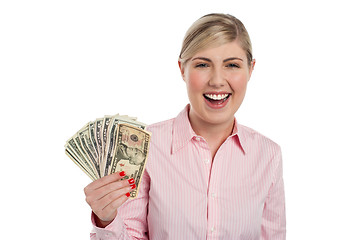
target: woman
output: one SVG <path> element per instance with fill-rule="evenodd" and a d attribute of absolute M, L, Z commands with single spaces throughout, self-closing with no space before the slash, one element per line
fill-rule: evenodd
<path fill-rule="evenodd" d="M 190 104 L 174 119 L 151 125 L 146 129 L 152 133 L 148 160 L 137 198 L 128 202 L 129 192 L 134 185 L 134 181 L 120 180 L 125 173 L 116 173 L 102 178 L 90 184 L 84 189 L 87 201 L 93 211 L 92 218 L 94 229 L 90 239 L 285 239 L 285 208 L 281 153 L 278 145 L 255 131 L 237 123 L 234 116 L 244 98 L 247 85 L 255 65 L 252 55 L 251 43 L 247 32 L 242 23 L 233 16 L 221 14 L 210 14 L 199 19 L 190 28 L 186 34 L 179 58 L 179 65 L 182 76 L 187 88 Z"/>

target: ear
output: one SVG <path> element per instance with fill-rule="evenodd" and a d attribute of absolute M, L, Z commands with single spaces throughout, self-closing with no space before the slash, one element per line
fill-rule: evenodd
<path fill-rule="evenodd" d="M 184 81 L 184 67 L 182 63 L 183 62 L 178 61 L 178 65 L 183 79 Z"/>
<path fill-rule="evenodd" d="M 254 58 L 251 62 L 251 66 L 249 68 L 249 78 L 250 76 L 249 80 L 250 79 L 255 66 L 256 61 Z"/>

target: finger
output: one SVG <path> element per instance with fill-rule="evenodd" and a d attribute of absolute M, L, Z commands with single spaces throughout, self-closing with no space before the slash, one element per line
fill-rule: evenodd
<path fill-rule="evenodd" d="M 130 180 L 124 180 L 113 182 L 112 182 L 93 191 L 86 197 L 91 201 L 98 200 L 111 193 L 117 190 L 121 190 L 119 189 L 130 187 L 131 183 L 135 183 L 133 181 L 129 179 Z"/>
<path fill-rule="evenodd" d="M 122 196 L 111 202 L 104 208 L 102 212 L 105 215 L 103 216 L 108 216 L 112 215 L 115 210 L 116 212 L 118 208 L 126 202 L 129 198 L 128 196 L 124 195 L 122 195 Z"/>
<path fill-rule="evenodd" d="M 92 186 L 94 190 L 99 188 L 112 182 L 118 181 L 124 177 L 126 175 L 124 171 L 120 172 L 117 172 L 101 178 L 95 182 L 94 182 L 93 186 Z"/>
<path fill-rule="evenodd" d="M 127 197 L 129 196 L 129 192 L 131 189 L 131 187 L 130 186 L 112 192 L 106 195 L 100 199 L 95 202 L 94 202 L 92 206 L 93 210 L 102 211 L 110 204 L 115 201 L 119 198 L 122 198 L 123 196 Z M 115 210 L 114 208 L 113 210 Z"/>
<path fill-rule="evenodd" d="M 117 172 L 103 177 L 91 183 L 87 186 L 86 186 L 84 190 L 85 192 L 94 191 L 94 190 L 99 188 L 112 182 L 118 181 L 124 177 L 125 175 L 124 171 L 122 172 Z"/>

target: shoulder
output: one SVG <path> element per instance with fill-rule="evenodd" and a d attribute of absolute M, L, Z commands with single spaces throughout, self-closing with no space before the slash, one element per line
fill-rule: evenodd
<path fill-rule="evenodd" d="M 249 127 L 239 124 L 237 124 L 237 126 L 240 138 L 241 143 L 243 143 L 248 150 L 265 151 L 266 151 L 272 155 L 280 154 L 281 150 L 280 146 L 277 143 L 266 136 L 255 130 Z"/>
<path fill-rule="evenodd" d="M 171 119 L 152 124 L 147 126 L 145 129 L 151 133 L 149 151 L 147 166 L 148 172 L 151 169 L 153 169 L 152 166 L 156 166 L 160 164 L 165 164 L 165 160 L 169 158 L 171 153 L 173 132 L 174 119 Z"/>
<path fill-rule="evenodd" d="M 172 136 L 173 132 L 174 118 L 171 119 L 155 123 L 147 126 L 145 129 L 151 133 L 151 142 L 153 146 L 156 145 L 162 145 L 164 148 L 166 144 L 168 147 L 165 148 L 171 147 L 167 145 L 170 145 L 172 142 Z"/>
<path fill-rule="evenodd" d="M 152 124 L 147 126 L 146 129 L 148 131 L 152 133 L 153 135 L 153 133 L 157 134 L 161 133 L 168 132 L 172 131 L 173 124 L 174 122 L 174 118 L 173 118 L 171 119 L 170 119 L 155 123 Z"/>

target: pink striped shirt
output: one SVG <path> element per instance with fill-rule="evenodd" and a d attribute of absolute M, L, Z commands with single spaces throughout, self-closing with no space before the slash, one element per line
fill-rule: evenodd
<path fill-rule="evenodd" d="M 118 209 L 118 214 L 114 221 L 105 228 L 97 228 L 92 217 L 94 227 L 90 239 L 180 239 L 184 240 L 199 239 L 220 239 L 229 240 L 233 239 L 252 240 L 282 240 L 286 239 L 284 190 L 282 174 L 282 163 L 280 147 L 274 142 L 251 129 L 235 123 L 233 132 L 220 147 L 212 162 L 210 149 L 204 139 L 193 131 L 188 118 L 189 104 L 176 118 L 149 126 L 147 129 L 152 132 L 151 142 L 147 166 L 141 183 L 138 197 L 133 200 L 129 200 Z"/>

